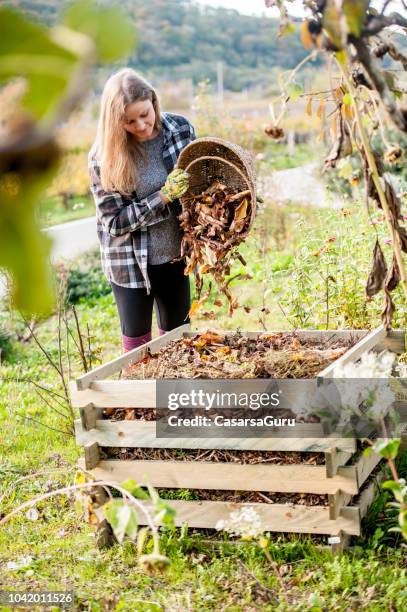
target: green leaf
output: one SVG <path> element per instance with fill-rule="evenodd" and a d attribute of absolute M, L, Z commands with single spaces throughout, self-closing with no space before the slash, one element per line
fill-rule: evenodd
<path fill-rule="evenodd" d="M 104 62 L 112 62 L 130 53 L 134 48 L 137 42 L 135 26 L 129 20 L 123 12 L 116 7 L 112 8 L 105 6 L 101 7 L 88 0 L 84 0 L 70 6 L 65 13 L 64 18 L 64 25 L 72 29 L 83 33 L 89 36 L 95 42 L 99 57 Z"/>
<path fill-rule="evenodd" d="M 136 538 L 138 526 L 137 517 L 134 509 L 122 500 L 110 500 L 103 508 L 105 517 L 110 524 L 119 543 L 121 543 L 126 535 L 132 539 Z"/>
<path fill-rule="evenodd" d="M 55 110 L 59 103 L 62 94 L 66 91 L 77 61 L 76 55 L 52 41 L 45 28 L 38 24 L 31 23 L 22 16 L 8 8 L 2 8 L 0 14 L 0 81 L 6 81 L 17 76 L 23 76 L 27 82 L 27 90 L 23 99 L 24 106 L 38 118 L 42 117 Z"/>
<path fill-rule="evenodd" d="M 58 157 L 58 151 L 52 141 L 30 146 L 29 135 L 26 142 L 24 142 L 19 152 L 12 155 L 0 154 L 0 266 L 9 271 L 13 279 L 12 288 L 14 305 L 26 313 L 43 313 L 50 310 L 53 300 L 53 290 L 51 272 L 48 263 L 50 247 L 50 242 L 40 230 L 36 218 L 36 206 L 42 193 L 56 170 L 55 163 Z M 19 169 L 13 173 L 13 165 Z"/>
<path fill-rule="evenodd" d="M 389 440 L 384 439 L 380 439 L 376 440 L 373 446 L 373 450 L 379 455 L 387 459 L 393 459 L 397 456 L 399 449 L 400 444 L 402 439 L 396 438 Z"/>
<path fill-rule="evenodd" d="M 290 82 L 287 86 L 286 90 L 288 95 L 289 95 L 292 102 L 296 102 L 297 101 L 304 90 L 303 90 L 302 86 L 295 82 Z"/>
<path fill-rule="evenodd" d="M 345 51 L 344 50 L 340 50 L 335 53 L 335 56 L 340 65 L 345 66 L 347 61 L 347 56 Z"/>
<path fill-rule="evenodd" d="M 341 20 L 341 16 L 336 0 L 326 0 L 325 7 L 323 13 L 322 25 L 332 43 L 336 48 L 338 50 L 342 49 L 343 45 Z"/>
<path fill-rule="evenodd" d="M 344 96 L 343 99 L 343 104 L 350 106 L 352 103 L 352 97 L 348 91 Z"/>
<path fill-rule="evenodd" d="M 133 497 L 144 500 L 149 500 L 150 498 L 148 494 L 141 486 L 137 484 L 135 480 L 129 479 L 121 484 L 121 487 L 128 491 Z"/>
<path fill-rule="evenodd" d="M 174 524 L 174 520 L 176 512 L 168 503 L 161 499 L 156 505 L 156 509 L 159 513 L 160 520 L 162 520 L 163 524 L 172 525 Z"/>
<path fill-rule="evenodd" d="M 357 37 L 360 37 L 366 18 L 370 0 L 343 0 L 342 4 L 342 8 L 346 21 L 348 32 Z"/>
<path fill-rule="evenodd" d="M 284 37 L 284 36 L 288 36 L 296 32 L 296 28 L 294 24 L 290 21 L 287 21 L 279 31 L 279 36 Z"/>
<path fill-rule="evenodd" d="M 364 449 L 363 454 L 365 457 L 369 457 L 373 451 L 373 448 L 370 446 L 368 446 L 368 447 Z"/>

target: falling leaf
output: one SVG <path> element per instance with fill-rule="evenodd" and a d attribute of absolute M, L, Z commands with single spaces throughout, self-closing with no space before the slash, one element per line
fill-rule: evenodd
<path fill-rule="evenodd" d="M 197 301 L 192 302 L 191 306 L 189 310 L 188 315 L 191 317 L 196 314 L 202 305 L 201 301 L 199 300 Z"/>
<path fill-rule="evenodd" d="M 248 201 L 245 197 L 244 199 L 239 205 L 236 209 L 233 221 L 230 227 L 230 231 L 234 231 L 239 232 L 243 229 L 247 215 Z"/>

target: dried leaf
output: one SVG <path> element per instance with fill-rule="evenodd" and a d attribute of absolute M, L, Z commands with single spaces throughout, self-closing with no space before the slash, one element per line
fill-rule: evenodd
<path fill-rule="evenodd" d="M 284 130 L 281 128 L 277 126 L 273 125 L 267 125 L 264 130 L 266 134 L 267 135 L 271 138 L 275 140 L 278 140 L 284 137 Z"/>
<path fill-rule="evenodd" d="M 348 127 L 340 116 L 337 123 L 335 120 L 335 125 L 339 130 L 337 137 L 325 162 L 325 167 L 330 168 L 335 168 L 339 160 L 351 155 L 353 149 L 350 132 Z"/>
<path fill-rule="evenodd" d="M 205 264 L 199 269 L 199 273 L 202 274 L 204 274 L 210 270 L 211 269 L 211 265 L 209 264 Z"/>
<path fill-rule="evenodd" d="M 400 241 L 401 250 L 405 253 L 407 253 L 407 233 L 405 228 L 397 223 L 396 222 L 395 228 L 398 234 Z"/>
<path fill-rule="evenodd" d="M 392 291 L 396 288 L 399 283 L 401 279 L 399 268 L 395 256 L 393 255 L 392 263 L 388 272 L 385 279 L 384 286 L 387 291 Z"/>
<path fill-rule="evenodd" d="M 344 118 L 350 121 L 354 119 L 355 115 L 353 108 L 353 107 L 345 103 L 344 102 L 341 106 L 341 113 Z"/>
<path fill-rule="evenodd" d="M 306 111 L 307 115 L 312 116 L 312 105 L 313 99 L 311 95 L 307 100 Z"/>
<path fill-rule="evenodd" d="M 383 323 L 386 330 L 388 331 L 391 327 L 391 325 L 395 308 L 391 297 L 389 292 L 385 290 L 385 294 L 384 305 L 381 314 L 381 319 Z"/>
<path fill-rule="evenodd" d="M 245 220 L 247 216 L 248 206 L 248 201 L 246 197 L 239 205 L 236 209 L 233 221 L 230 227 L 230 231 L 241 232 L 244 228 Z"/>
<path fill-rule="evenodd" d="M 320 98 L 319 105 L 317 111 L 317 117 L 321 120 L 322 120 L 324 113 L 325 102 L 323 98 Z"/>
<path fill-rule="evenodd" d="M 301 26 L 300 31 L 300 35 L 301 41 L 303 45 L 306 49 L 309 49 L 313 47 L 313 39 L 311 34 L 309 30 L 309 25 L 308 21 L 304 21 Z"/>
<path fill-rule="evenodd" d="M 200 300 L 198 301 L 193 301 L 189 310 L 188 314 L 190 317 L 197 313 L 200 308 L 202 305 L 201 301 Z"/>
<path fill-rule="evenodd" d="M 379 243 L 376 239 L 371 266 L 371 267 L 366 286 L 366 295 L 371 298 L 383 288 L 387 272 L 387 268 L 384 256 Z"/>

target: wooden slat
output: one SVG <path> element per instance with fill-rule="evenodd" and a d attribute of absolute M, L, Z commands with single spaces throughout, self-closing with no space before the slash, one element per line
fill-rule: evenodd
<path fill-rule="evenodd" d="M 338 535 L 342 531 L 352 535 L 360 535 L 359 515 L 357 510 L 344 517 L 340 516 L 335 522 L 329 518 L 329 507 L 279 504 L 266 504 L 256 503 L 244 504 L 214 501 L 191 501 L 171 500 L 167 503 L 176 511 L 175 526 L 181 526 L 186 522 L 190 528 L 215 528 L 219 520 L 229 520 L 230 513 L 245 507 L 253 507 L 260 517 L 262 526 L 265 531 L 283 533 L 300 533 Z M 139 521 L 141 525 L 145 524 L 144 514 L 139 513 Z M 147 503 L 147 508 L 152 509 Z"/>
<path fill-rule="evenodd" d="M 368 457 L 363 455 L 360 457 L 356 465 L 357 475 L 357 479 L 359 490 L 363 484 L 373 471 L 380 462 L 382 458 L 372 451 Z"/>
<path fill-rule="evenodd" d="M 399 354 L 406 352 L 405 339 L 407 333 L 403 330 L 390 330 L 387 334 L 383 341 L 379 342 L 375 349 L 375 350 L 379 351 L 386 350 Z"/>
<path fill-rule="evenodd" d="M 200 449 L 226 449 L 263 451 L 267 450 L 278 451 L 317 452 L 327 452 L 334 447 L 345 453 L 353 454 L 356 449 L 356 441 L 349 438 L 217 438 L 156 438 L 156 422 L 134 421 L 120 421 L 98 420 L 95 429 L 85 432 L 79 419 L 75 423 L 77 444 L 82 446 L 89 442 L 96 442 L 103 447 L 122 447 Z"/>
<path fill-rule="evenodd" d="M 330 513 L 330 517 L 333 521 L 338 518 L 341 512 L 342 508 L 348 506 L 352 499 L 353 495 L 345 493 L 342 491 L 337 491 L 336 493 L 328 496 Z"/>
<path fill-rule="evenodd" d="M 326 473 L 327 477 L 333 477 L 337 472 L 339 467 L 344 466 L 354 453 L 355 448 L 352 451 L 348 451 L 340 450 L 334 446 L 325 452 L 326 468 Z M 356 448 L 356 440 L 353 440 L 355 446 Z"/>
<path fill-rule="evenodd" d="M 162 347 L 172 340 L 178 338 L 182 337 L 184 332 L 190 329 L 190 324 L 185 324 L 169 332 L 158 338 L 154 339 L 140 347 L 126 353 L 108 362 L 97 367 L 78 378 L 74 382 L 77 389 L 82 390 L 87 389 L 92 381 L 100 380 L 108 377 L 117 372 L 122 368 L 143 358 L 148 354 L 148 349 L 152 352 L 156 352 Z"/>
<path fill-rule="evenodd" d="M 374 478 L 364 489 L 359 496 L 357 501 L 357 505 L 360 514 L 360 518 L 365 517 L 369 508 L 373 502 L 376 496 L 381 482 L 385 479 L 386 475 L 384 470 L 383 470 L 376 474 Z"/>
<path fill-rule="evenodd" d="M 148 482 L 155 487 L 178 488 L 263 491 L 287 493 L 300 493 L 331 494 L 340 490 L 352 494 L 358 493 L 355 466 L 339 468 L 337 475 L 332 478 L 325 478 L 325 466 L 306 466 L 302 464 L 282 465 L 240 465 L 229 463 L 202 462 L 123 460 L 100 461 L 92 472 L 97 479 L 113 480 L 119 483 L 131 478 L 141 483 Z"/>
<path fill-rule="evenodd" d="M 121 381 L 96 381 L 90 383 L 90 387 L 84 390 L 77 390 L 74 382 L 70 384 L 70 389 L 72 405 L 78 408 L 91 404 L 97 408 L 152 408 L 156 407 L 156 380 L 123 380 Z"/>
<path fill-rule="evenodd" d="M 80 414 L 82 426 L 84 430 L 90 430 L 96 427 L 96 423 L 98 414 L 98 410 L 94 406 L 92 403 L 90 403 L 80 408 Z"/>
<path fill-rule="evenodd" d="M 95 468 L 98 464 L 100 459 L 99 448 L 98 444 L 95 442 L 91 443 L 85 444 L 84 451 L 84 466 L 86 470 L 91 470 Z"/>
<path fill-rule="evenodd" d="M 336 367 L 344 365 L 348 363 L 353 362 L 360 358 L 362 354 L 367 352 L 375 347 L 378 343 L 383 341 L 386 337 L 387 333 L 383 325 L 373 330 L 363 338 L 355 345 L 333 363 L 323 370 L 317 377 L 317 379 L 329 378 L 333 377 L 333 372 Z"/>

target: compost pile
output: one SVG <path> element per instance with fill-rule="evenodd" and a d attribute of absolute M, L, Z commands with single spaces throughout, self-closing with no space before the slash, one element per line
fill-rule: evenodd
<path fill-rule="evenodd" d="M 235 463 L 249 465 L 267 464 L 280 465 L 324 465 L 325 458 L 323 453 L 313 452 L 291 452 L 218 449 L 179 449 L 130 447 L 132 448 L 108 447 L 101 449 L 101 459 L 146 460 L 189 461 Z M 302 505 L 315 505 L 324 506 L 328 505 L 328 499 L 326 495 L 307 493 L 293 493 L 200 489 L 189 489 L 190 499 L 205 501 L 219 501 L 241 503 L 247 502 L 256 503 L 280 503 Z M 179 499 L 179 489 L 166 488 L 159 490 L 160 497 L 164 499 Z"/>
<path fill-rule="evenodd" d="M 174 379 L 178 378 L 227 379 L 280 378 L 313 378 L 323 369 L 347 351 L 355 342 L 339 339 L 325 341 L 301 338 L 296 332 L 263 333 L 256 338 L 249 338 L 238 332 L 227 334 L 209 330 L 189 338 L 182 338 L 171 342 L 155 354 L 150 355 L 130 367 L 126 377 L 134 379 Z"/>
<path fill-rule="evenodd" d="M 230 273 L 231 260 L 233 256 L 238 258 L 242 264 L 247 265 L 242 256 L 237 252 L 236 248 L 245 238 L 250 227 L 250 222 L 252 211 L 251 195 L 249 190 L 241 192 L 236 188 L 228 187 L 219 181 L 214 181 L 205 191 L 197 195 L 183 197 L 183 211 L 179 217 L 183 231 L 183 237 L 181 247 L 181 257 L 187 257 L 188 262 L 184 274 L 188 274 L 196 270 L 196 290 L 198 298 L 192 307 L 193 313 L 208 298 L 212 287 L 211 283 L 204 297 L 201 297 L 203 282 L 202 275 L 208 273 L 212 275 L 220 291 L 226 296 L 228 303 L 228 312 L 230 316 L 238 305 L 237 300 L 232 296 L 229 286 L 231 279 L 225 280 Z"/>

